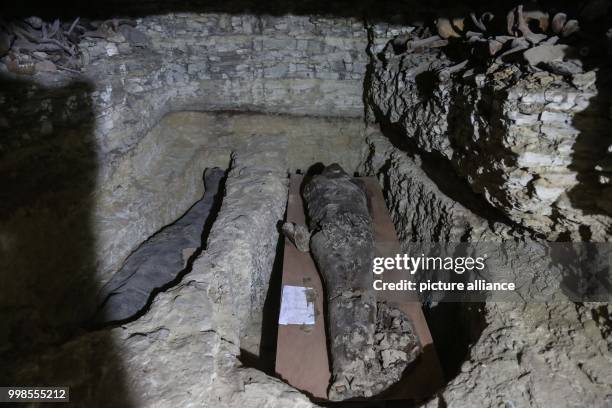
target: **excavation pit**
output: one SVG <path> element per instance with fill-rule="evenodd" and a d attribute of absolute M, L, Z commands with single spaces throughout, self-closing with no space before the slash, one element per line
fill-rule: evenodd
<path fill-rule="evenodd" d="M 377 177 L 403 252 L 410 252 L 412 242 L 532 242 L 566 240 L 608 243 L 611 239 L 609 34 L 611 11 L 607 1 L 525 3 L 524 15 L 570 23 L 561 37 L 552 26 L 529 39 L 504 21 L 522 14 L 515 4 L 453 4 L 453 17 L 443 4 L 335 4 L 327 3 L 250 5 L 242 1 L 206 6 L 201 2 L 127 2 L 64 9 L 68 17 L 53 3 L 43 11 L 38 6 L 9 4 L 0 26 L 0 239 L 1 302 L 0 358 L 5 364 L 0 385 L 70 384 L 70 399 L 80 406 L 311 406 L 315 400 L 274 376 L 284 248 L 277 225 L 285 216 L 289 175 L 317 163 L 340 163 L 348 172 Z M 423 308 L 446 381 L 425 406 L 599 406 L 610 401 L 610 302 L 495 302 L 451 304 L 429 299 Z M 98 330 L 84 330 L 97 294 L 139 246 L 164 233 L 203 195 L 202 172 L 214 166 L 222 167 L 226 178 L 220 205 L 198 248 L 184 248 L 182 258 L 190 261 L 178 280 L 159 291 L 140 317 Z M 448 41 L 435 37 L 438 30 L 458 29 L 454 16 L 468 24 Z M 538 61 L 547 51 L 572 50 L 552 61 Z M 521 274 L 524 279 L 546 279 L 547 268 Z M 507 52 L 514 47 L 509 59 L 487 54 Z M 365 401 L 363 406 L 388 406 L 383 402 Z"/>

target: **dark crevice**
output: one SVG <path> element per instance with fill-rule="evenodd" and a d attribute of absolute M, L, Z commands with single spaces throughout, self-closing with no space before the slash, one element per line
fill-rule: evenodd
<path fill-rule="evenodd" d="M 48 18 L 73 18 L 77 16 L 92 18 L 110 18 L 118 16 L 138 17 L 171 13 L 206 13 L 249 14 L 268 16 L 298 15 L 366 18 L 376 21 L 389 21 L 395 23 L 403 23 L 417 19 L 424 20 L 429 16 L 435 15 L 435 10 L 440 8 L 449 9 L 456 5 L 453 0 L 432 0 L 426 3 L 416 0 L 410 0 L 400 3 L 388 0 L 338 0 L 334 1 L 316 0 L 260 1 L 244 0 L 111 0 L 92 4 L 74 0 L 61 0 L 46 4 L 26 0 L 17 3 L 13 2 L 0 5 L 0 14 L 6 17 L 35 15 Z M 485 0 L 474 0 L 474 3 L 486 4 Z"/>
<path fill-rule="evenodd" d="M 460 371 L 461 366 L 466 360 L 469 355 L 469 351 L 472 346 L 479 338 L 487 324 L 484 303 L 465 303 L 443 302 L 431 307 L 424 307 L 423 309 L 444 374 L 446 382 L 453 379 Z"/>
<path fill-rule="evenodd" d="M 415 76 L 415 81 L 418 93 L 423 103 L 427 103 L 431 101 L 434 96 L 438 78 L 435 72 L 427 70 L 420 73 Z"/>
<path fill-rule="evenodd" d="M 591 310 L 591 316 L 594 321 L 598 323 L 602 338 L 606 338 L 612 334 L 612 316 L 609 311 L 607 305 L 604 304 L 596 307 Z"/>
<path fill-rule="evenodd" d="M 271 376 L 275 376 L 275 365 L 277 345 L 278 329 L 278 319 L 280 311 L 283 261 L 284 255 L 284 237 L 281 231 L 277 240 L 275 256 L 263 308 L 262 315 L 261 335 L 260 339 L 258 356 L 243 349 L 240 350 L 240 362 L 246 367 L 256 368 Z M 280 221 L 278 228 L 279 232 L 282 225 Z"/>
<path fill-rule="evenodd" d="M 319 406 L 333 408 L 415 408 L 420 405 L 416 401 L 403 399 L 391 400 L 379 400 L 373 399 L 371 400 L 359 400 L 349 401 L 351 400 L 337 402 L 323 401 L 313 401 Z"/>
<path fill-rule="evenodd" d="M 437 396 L 439 402 L 438 404 L 438 408 L 447 408 L 447 404 L 444 398 L 442 393 L 439 393 Z"/>
<path fill-rule="evenodd" d="M 572 125 L 580 132 L 572 147 L 572 161 L 568 168 L 576 172 L 577 184 L 569 191 L 568 195 L 573 206 L 582 210 L 585 215 L 611 215 L 612 207 L 610 203 L 611 190 L 609 182 L 607 184 L 599 181 L 599 177 L 611 178 L 612 153 L 609 149 L 611 142 L 610 126 L 612 122 L 610 112 L 610 106 L 612 99 L 612 94 L 610 86 L 612 82 L 612 61 L 603 63 L 585 58 L 582 63 L 588 68 L 596 70 L 596 77 L 595 86 L 597 94 L 590 99 L 588 107 L 573 118 Z M 582 239 L 590 240 L 590 233 L 581 229 L 579 233 Z M 608 229 L 608 233 L 612 234 L 612 229 Z"/>

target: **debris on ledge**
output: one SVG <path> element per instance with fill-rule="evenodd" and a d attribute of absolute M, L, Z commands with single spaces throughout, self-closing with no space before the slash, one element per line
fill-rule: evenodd
<path fill-rule="evenodd" d="M 87 62 L 89 57 L 87 52 L 80 46 L 80 42 L 85 39 L 106 39 L 111 41 L 126 42 L 133 46 L 142 47 L 146 46 L 148 42 L 147 36 L 136 28 L 136 21 L 129 19 L 115 18 L 103 21 L 96 21 L 78 17 L 70 22 L 63 22 L 56 18 L 53 22 L 47 22 L 39 17 L 33 16 L 24 19 L 6 22 L 0 20 L 0 60 L 9 72 L 21 75 L 33 75 L 40 72 L 53 72 L 60 70 L 78 73 Z M 109 57 L 118 53 L 116 46 L 112 45 L 106 48 L 106 53 Z"/>

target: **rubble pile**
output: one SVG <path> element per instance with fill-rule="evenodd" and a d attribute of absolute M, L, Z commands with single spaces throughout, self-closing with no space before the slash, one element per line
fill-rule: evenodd
<path fill-rule="evenodd" d="M 411 33 L 397 38 L 386 51 L 395 53 L 420 52 L 429 48 L 444 48 L 449 57 L 457 64 L 438 69 L 437 75 L 440 80 L 448 80 L 451 75 L 475 66 L 486 67 L 489 71 L 507 63 L 520 64 L 531 72 L 544 70 L 556 74 L 567 76 L 583 73 L 588 70 L 583 68 L 584 60 L 590 58 L 600 58 L 612 55 L 612 27 L 603 33 L 582 29 L 579 20 L 583 19 L 588 23 L 598 17 L 605 17 L 608 5 L 604 4 L 602 9 L 584 11 L 579 15 L 573 16 L 563 12 L 550 12 L 537 8 L 528 9 L 522 5 L 515 6 L 503 16 L 487 11 L 479 13 L 473 11 L 464 16 L 459 13 L 457 17 L 441 16 L 432 21 L 431 27 L 423 26 L 417 28 Z"/>
<path fill-rule="evenodd" d="M 87 54 L 79 46 L 80 40 L 88 38 L 102 38 L 106 39 L 118 35 L 123 35 L 130 43 L 145 44 L 145 36 L 135 28 L 136 22 L 132 20 L 116 18 L 104 21 L 94 21 L 77 17 L 72 21 L 63 21 L 56 19 L 52 22 L 47 22 L 35 15 L 21 20 L 9 21 L 0 21 L 0 60 L 9 72 L 24 75 L 32 75 L 39 72 L 54 72 L 58 70 L 73 72 L 80 72 L 81 68 L 88 62 Z"/>

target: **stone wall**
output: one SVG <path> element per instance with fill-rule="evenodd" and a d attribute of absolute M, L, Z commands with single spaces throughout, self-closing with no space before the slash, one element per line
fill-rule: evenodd
<path fill-rule="evenodd" d="M 100 123 L 100 148 L 105 155 L 129 150 L 165 112 L 181 110 L 244 110 L 305 115 L 361 117 L 363 113 L 362 86 L 367 58 L 365 51 L 367 40 L 363 24 L 353 19 L 322 19 L 302 17 L 276 17 L 185 14 L 142 18 L 137 27 L 146 37 L 147 47 L 143 49 L 118 34 L 105 40 L 83 41 L 80 46 L 91 59 L 85 73 L 96 82 L 94 97 Z"/>
<path fill-rule="evenodd" d="M 610 188 L 605 164 L 609 158 L 610 134 L 609 102 L 606 89 L 597 85 L 595 73 L 587 73 L 571 82 L 545 72 L 523 74 L 512 65 L 486 75 L 470 72 L 446 82 L 437 80 L 436 70 L 453 64 L 440 50 L 426 50 L 421 54 L 382 52 L 388 41 L 376 39 L 377 30 L 372 29 L 371 53 L 373 66 L 365 92 L 371 119 L 378 121 L 383 130 L 369 129 L 361 171 L 378 177 L 404 249 L 408 251 L 413 241 L 488 242 L 501 240 L 526 241 L 536 238 L 610 241 L 611 218 L 608 207 Z M 455 372 L 447 373 L 449 382 L 425 407 L 519 406 L 604 406 L 610 402 L 611 383 L 606 377 L 610 363 L 609 352 L 612 342 L 609 317 L 610 303 L 575 303 L 558 297 L 552 303 L 487 302 L 482 304 L 431 305 L 427 312 L 439 356 L 464 351 L 465 358 Z M 468 349 L 458 349 L 454 346 L 476 323 L 477 314 L 484 319 L 483 331 L 468 336 Z M 547 275 L 543 273 L 527 278 L 536 280 Z"/>
<path fill-rule="evenodd" d="M 93 109 L 97 116 L 95 137 L 100 157 L 99 185 L 111 189 L 113 175 L 125 160 L 129 163 L 131 151 L 165 113 L 182 110 L 242 110 L 312 116 L 361 118 L 363 113 L 362 91 L 366 62 L 367 34 L 362 23 L 355 19 L 330 19 L 311 17 L 294 17 L 238 16 L 207 14 L 177 14 L 140 19 L 137 27 L 146 37 L 147 47 L 143 49 L 139 43 L 130 42 L 119 33 L 105 40 L 85 41 L 80 45 L 90 60 L 85 75 L 94 82 Z M 119 257 L 103 258 L 100 270 L 107 271 L 116 268 L 116 259 L 121 259 L 139 242 L 186 210 L 188 200 L 196 200 L 195 196 L 187 195 L 181 206 L 173 205 L 165 217 L 147 220 L 144 228 L 133 230 L 139 232 L 121 241 Z M 105 231 L 98 239 L 99 253 L 107 254 L 121 233 L 105 220 L 117 211 L 112 207 L 110 213 L 101 205 L 95 215 L 96 231 Z M 144 199 L 144 193 L 136 193 L 128 198 L 132 203 Z M 134 211 L 126 220 L 139 217 Z"/>
<path fill-rule="evenodd" d="M 449 169 L 433 169 L 425 164 L 422 158 L 417 155 L 410 156 L 393 145 L 378 128 L 372 126 L 367 129 L 367 144 L 364 148 L 363 160 L 359 168 L 361 173 L 376 176 L 379 180 L 385 194 L 385 199 L 399 237 L 407 251 L 410 242 L 448 242 L 497 241 L 501 239 L 521 236 L 520 232 L 515 231 L 496 214 L 486 211 L 471 193 L 461 189 L 461 182 L 454 175 L 444 171 Z M 437 178 L 440 182 L 436 184 L 431 177 Z"/>
<path fill-rule="evenodd" d="M 32 77 L 16 77 L 0 65 L 3 86 L 0 92 L 0 176 L 9 182 L 3 187 L 0 225 L 0 265 L 6 293 L 0 306 L 0 314 L 12 317 L 0 335 L 0 350 L 9 350 L 17 344 L 45 344 L 62 340 L 87 314 L 93 295 L 138 244 L 185 212 L 202 193 L 201 170 L 210 165 L 228 166 L 229 154 L 249 134 L 262 133 L 267 119 L 237 121 L 233 129 L 223 128 L 219 121 L 203 122 L 192 126 L 216 126 L 224 135 L 177 126 L 174 132 L 150 132 L 167 113 L 185 110 L 210 111 L 254 111 L 271 115 L 284 114 L 319 117 L 320 121 L 296 120 L 305 132 L 293 131 L 286 118 L 267 121 L 269 125 L 285 123 L 272 133 L 285 132 L 294 143 L 289 159 L 305 167 L 319 149 L 326 149 L 325 160 L 346 160 L 348 167 L 356 165 L 355 158 L 332 154 L 337 149 L 357 150 L 363 112 L 362 91 L 366 62 L 367 33 L 359 19 L 345 18 L 293 17 L 187 13 L 145 17 L 137 21 L 138 36 L 132 37 L 115 32 L 106 37 L 81 41 L 85 64 L 81 75 L 67 72 L 39 73 Z M 20 271 L 20 279 L 11 279 L 11 271 Z M 48 327 L 47 321 L 57 322 L 57 327 Z M 206 151 L 206 143 L 216 146 Z"/>
<path fill-rule="evenodd" d="M 429 306 L 427 313 L 434 317 L 428 321 L 438 353 L 444 366 L 459 360 L 458 372 L 446 372 L 449 383 L 425 407 L 522 406 L 577 406 L 582 405 L 605 406 L 610 390 L 610 382 L 605 379 L 610 362 L 609 350 L 612 341 L 606 316 L 612 308 L 609 304 L 578 304 L 562 299 L 549 303 L 530 303 L 502 302 L 441 304 Z M 404 251 L 410 253 L 414 241 L 437 242 L 496 242 L 502 240 L 528 240 L 530 235 L 478 210 L 465 191 L 449 190 L 449 186 L 460 183 L 452 173 L 446 173 L 445 180 L 435 183 L 436 177 L 418 154 L 410 155 L 395 146 L 376 128 L 370 128 L 361 171 L 378 176 Z M 484 319 L 482 332 L 470 333 L 478 323 L 478 314 Z M 547 286 L 533 283 L 546 275 L 529 277 L 525 285 Z M 467 349 L 456 346 L 465 336 Z M 534 266 L 536 257 L 530 256 L 528 262 Z M 519 269 L 520 259 L 511 263 Z"/>
<path fill-rule="evenodd" d="M 393 47 L 385 47 L 387 41 L 374 39 L 372 45 L 373 67 L 366 98 L 370 109 L 378 121 L 401 128 L 403 140 L 415 150 L 452 165 L 452 169 L 488 204 L 507 216 L 512 222 L 550 239 L 606 241 L 612 236 L 610 169 L 612 141 L 609 91 L 605 81 L 609 73 L 603 69 L 576 74 L 569 78 L 543 71 L 532 72 L 517 65 L 493 65 L 484 73 L 478 68 L 466 69 L 450 80 L 439 80 L 435 72 L 454 63 L 438 48 L 426 49 L 421 53 L 393 52 Z"/>

